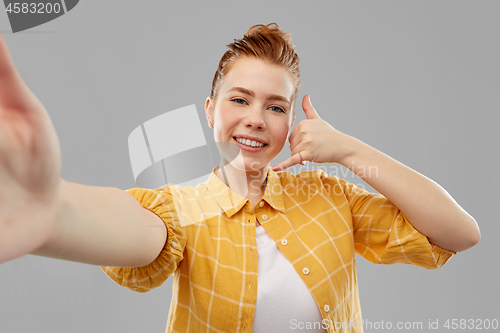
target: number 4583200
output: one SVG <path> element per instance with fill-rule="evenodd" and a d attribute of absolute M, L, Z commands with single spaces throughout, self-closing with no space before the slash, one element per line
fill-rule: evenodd
<path fill-rule="evenodd" d="M 6 9 L 6 12 L 16 14 L 21 13 L 25 14 L 29 13 L 32 14 L 55 13 L 61 13 L 61 7 L 60 3 L 54 3 L 56 4 L 48 3 L 24 2 L 20 3 L 9 3 Z"/>
<path fill-rule="evenodd" d="M 499 323 L 497 319 L 490 320 L 488 319 L 451 319 L 447 319 L 443 326 L 443 328 L 456 330 L 457 329 L 498 329 Z"/>

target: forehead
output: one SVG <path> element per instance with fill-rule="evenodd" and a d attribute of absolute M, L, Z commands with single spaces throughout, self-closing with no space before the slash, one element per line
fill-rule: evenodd
<path fill-rule="evenodd" d="M 225 76 L 220 89 L 222 93 L 225 93 L 233 87 L 242 87 L 254 91 L 256 95 L 276 94 L 284 96 L 290 101 L 294 90 L 293 78 L 287 69 L 277 65 L 273 65 L 259 59 L 246 57 L 236 60 L 232 65 L 229 73 Z"/>

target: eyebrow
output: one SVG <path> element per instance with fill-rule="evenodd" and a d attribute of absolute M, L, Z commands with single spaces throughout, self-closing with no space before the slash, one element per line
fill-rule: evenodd
<path fill-rule="evenodd" d="M 253 91 L 246 88 L 240 87 L 234 87 L 230 89 L 229 88 L 228 92 L 234 91 L 238 91 L 251 96 L 254 97 L 255 97 L 255 93 Z M 282 101 L 290 105 L 290 103 L 287 98 L 284 97 L 280 95 L 272 94 L 268 94 L 267 93 L 266 98 L 272 100 Z"/>

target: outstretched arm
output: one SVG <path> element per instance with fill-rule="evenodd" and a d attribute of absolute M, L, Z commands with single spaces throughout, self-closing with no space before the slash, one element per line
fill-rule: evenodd
<path fill-rule="evenodd" d="M 142 207 L 133 196 L 118 188 L 88 186 L 67 182 L 61 179 L 59 190 L 59 199 L 55 216 L 51 221 L 51 229 L 48 238 L 31 254 L 103 266 L 128 267 L 142 267 L 152 262 L 158 255 L 165 244 L 167 235 L 164 223 L 157 215 Z"/>
<path fill-rule="evenodd" d="M 272 168 L 276 171 L 281 170 L 299 163 L 303 160 L 321 163 L 339 163 L 347 167 L 388 199 L 399 208 L 414 227 L 428 238 L 430 242 L 448 250 L 459 252 L 467 249 L 478 243 L 480 239 L 480 233 L 476 221 L 437 183 L 357 139 L 336 130 L 326 122 L 320 118 L 310 102 L 309 97 L 305 96 L 302 105 L 308 119 L 301 122 L 292 132 L 289 139 L 293 156 Z"/>
<path fill-rule="evenodd" d="M 165 244 L 166 230 L 161 219 L 141 206 L 131 195 L 118 189 L 85 186 L 66 182 L 60 178 L 61 163 L 58 138 L 48 114 L 40 102 L 23 82 L 11 59 L 5 42 L 0 34 L 0 263 L 31 253 L 92 264 L 114 266 L 143 266 L 154 260 Z"/>

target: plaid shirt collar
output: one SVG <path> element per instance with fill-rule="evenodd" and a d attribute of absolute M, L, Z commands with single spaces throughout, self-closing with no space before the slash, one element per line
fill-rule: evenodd
<path fill-rule="evenodd" d="M 245 205 L 248 200 L 228 187 L 215 173 L 219 167 L 219 165 L 213 169 L 211 174 L 205 183 L 209 191 L 223 211 L 229 218 L 235 214 Z M 267 186 L 262 200 L 268 203 L 273 208 L 285 214 L 285 210 L 283 196 L 283 191 L 279 176 L 276 172 L 269 168 L 267 178 Z"/>

